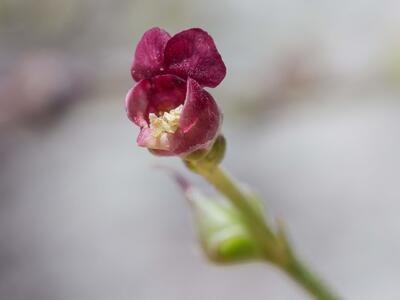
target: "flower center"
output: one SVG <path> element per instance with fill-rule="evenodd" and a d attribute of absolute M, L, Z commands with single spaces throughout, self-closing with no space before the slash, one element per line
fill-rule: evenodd
<path fill-rule="evenodd" d="M 179 126 L 179 122 L 181 113 L 182 113 L 183 106 L 182 104 L 177 107 L 173 109 L 168 112 L 165 112 L 158 116 L 156 114 L 152 113 L 149 114 L 150 127 L 152 130 L 152 135 L 157 138 L 164 133 L 175 133 Z"/>

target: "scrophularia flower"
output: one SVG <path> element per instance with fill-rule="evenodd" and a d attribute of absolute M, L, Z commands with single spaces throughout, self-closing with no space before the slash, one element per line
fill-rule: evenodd
<path fill-rule="evenodd" d="M 222 118 L 220 111 L 214 99 L 203 87 L 215 87 L 224 79 L 226 72 L 226 68 L 212 38 L 202 29 L 194 28 L 183 31 L 171 37 L 165 30 L 158 28 L 153 28 L 144 33 L 136 48 L 131 70 L 132 77 L 138 83 L 128 91 L 125 102 L 128 118 L 141 128 L 137 141 L 138 145 L 149 149 L 157 155 L 185 155 L 197 150 L 208 148 L 218 134 Z"/>

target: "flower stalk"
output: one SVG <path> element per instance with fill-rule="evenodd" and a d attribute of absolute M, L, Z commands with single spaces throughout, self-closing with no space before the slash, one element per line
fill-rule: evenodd
<path fill-rule="evenodd" d="M 324 284 L 322 280 L 307 267 L 297 256 L 288 241 L 282 225 L 277 231 L 273 230 L 268 223 L 265 217 L 257 211 L 247 193 L 241 189 L 239 185 L 217 164 L 212 164 L 207 158 L 208 155 L 215 156 L 212 148 L 209 153 L 201 158 L 196 160 L 192 160 L 184 159 L 184 162 L 189 169 L 201 176 L 212 185 L 218 191 L 226 197 L 231 203 L 242 215 L 244 222 L 253 238 L 257 243 L 261 253 L 261 257 L 264 262 L 268 262 L 280 269 L 288 275 L 316 299 L 321 300 L 338 300 L 339 298 Z"/>

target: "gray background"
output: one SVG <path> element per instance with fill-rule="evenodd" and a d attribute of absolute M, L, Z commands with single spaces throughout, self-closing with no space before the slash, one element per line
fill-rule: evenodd
<path fill-rule="evenodd" d="M 267 265 L 254 264 L 225 267 L 213 266 L 205 260 L 198 248 L 189 210 L 181 193 L 167 174 L 154 168 L 155 164 L 165 164 L 180 171 L 198 186 L 213 194 L 202 180 L 184 170 L 178 159 L 156 158 L 134 144 L 138 130 L 125 116 L 123 103 L 126 92 L 132 84 L 129 72 L 134 47 L 143 32 L 151 26 L 161 26 L 173 33 L 189 27 L 201 26 L 212 34 L 228 68 L 228 75 L 222 84 L 211 92 L 224 111 L 224 132 L 228 140 L 228 150 L 224 165 L 241 181 L 250 185 L 264 200 L 270 215 L 284 219 L 297 250 L 345 299 L 400 299 L 400 256 L 399 186 L 400 114 L 400 4 L 396 1 L 182 1 L 39 0 L 35 1 L 1 0 L 0 5 L 0 106 L 0 213 L 0 300 L 208 299 L 309 299 L 299 288 L 278 271 Z M 49 108 L 55 100 L 64 103 L 56 113 Z"/>

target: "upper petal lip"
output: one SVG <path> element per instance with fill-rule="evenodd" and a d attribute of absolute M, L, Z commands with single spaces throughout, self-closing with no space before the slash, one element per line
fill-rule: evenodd
<path fill-rule="evenodd" d="M 189 77 L 195 80 L 202 86 L 215 87 L 223 80 L 226 74 L 226 67 L 217 49 L 214 41 L 210 35 L 205 31 L 199 28 L 192 28 L 178 33 L 171 38 L 166 44 L 164 56 L 165 64 L 169 73 L 179 76 L 185 79 Z"/>
<path fill-rule="evenodd" d="M 205 31 L 199 28 L 193 28 L 179 32 L 172 37 L 163 29 L 156 27 L 145 32 L 138 44 L 135 51 L 134 60 L 132 64 L 131 72 L 133 79 L 137 81 L 150 78 L 157 75 L 166 74 L 172 74 L 180 77 L 185 80 L 189 77 L 197 81 L 200 85 L 210 87 L 216 87 L 224 78 L 226 74 L 226 67 L 221 57 L 211 36 Z"/>
<path fill-rule="evenodd" d="M 168 32 L 158 27 L 154 27 L 145 32 L 139 42 L 136 48 L 134 58 L 131 69 L 131 74 L 134 80 L 138 81 L 149 78 L 156 75 L 162 74 L 164 69 L 164 53 L 166 45 L 168 41 L 171 37 Z"/>

